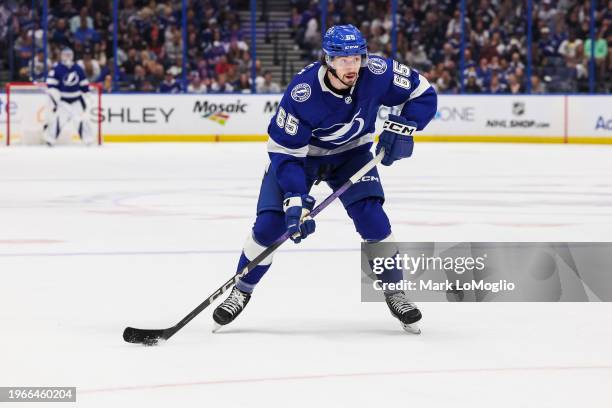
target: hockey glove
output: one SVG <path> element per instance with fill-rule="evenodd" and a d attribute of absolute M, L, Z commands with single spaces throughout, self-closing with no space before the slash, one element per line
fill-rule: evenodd
<path fill-rule="evenodd" d="M 283 206 L 285 213 L 285 219 L 290 238 L 296 244 L 314 232 L 316 227 L 315 220 L 308 216 L 314 207 L 315 200 L 312 196 L 305 194 L 301 195 L 293 193 L 286 193 L 284 197 Z"/>
<path fill-rule="evenodd" d="M 383 131 L 380 136 L 379 141 L 376 147 L 376 155 L 383 146 L 385 150 L 384 156 L 381 163 L 386 166 L 391 165 L 394 161 L 412 156 L 414 144 L 413 139 L 413 134 L 417 128 L 417 124 L 400 116 L 394 115 L 389 115 L 389 118 L 384 122 Z"/>

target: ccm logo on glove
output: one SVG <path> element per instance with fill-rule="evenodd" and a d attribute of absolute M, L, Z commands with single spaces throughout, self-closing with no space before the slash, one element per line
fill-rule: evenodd
<path fill-rule="evenodd" d="M 378 145 L 376 147 L 376 154 L 379 154 L 380 150 L 384 147 L 384 156 L 381 162 L 382 165 L 389 166 L 395 161 L 412 156 L 414 143 L 413 138 L 413 134 L 417 128 L 417 124 L 401 116 L 395 115 L 389 115 L 389 119 L 384 122 L 383 131 L 380 136 Z"/>
<path fill-rule="evenodd" d="M 383 129 L 388 131 L 402 135 L 408 135 L 412 136 L 414 131 L 416 130 L 416 127 L 410 124 L 404 124 L 387 120 L 384 122 Z"/>

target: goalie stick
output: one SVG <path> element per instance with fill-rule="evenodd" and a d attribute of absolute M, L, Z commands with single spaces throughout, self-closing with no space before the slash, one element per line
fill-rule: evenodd
<path fill-rule="evenodd" d="M 125 328 L 123 335 L 123 339 L 127 342 L 148 345 L 150 346 L 158 344 L 160 340 L 167 340 L 175 334 L 206 308 L 216 299 L 224 293 L 242 277 L 255 267 L 284 243 L 289 237 L 289 233 L 285 232 L 283 235 L 245 266 L 240 272 L 236 274 L 226 282 L 199 305 L 175 325 L 165 329 L 141 329 L 130 327 Z M 383 147 L 377 155 L 359 170 L 337 190 L 330 195 L 317 206 L 313 210 L 309 215 L 313 218 L 360 179 L 383 159 L 385 151 Z"/>

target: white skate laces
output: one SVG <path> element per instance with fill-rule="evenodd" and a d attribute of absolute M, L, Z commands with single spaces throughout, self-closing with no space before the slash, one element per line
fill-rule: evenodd
<path fill-rule="evenodd" d="M 414 303 L 410 302 L 404 292 L 399 292 L 392 294 L 385 294 L 386 302 L 391 312 L 400 322 L 403 329 L 407 332 L 415 334 L 421 334 L 421 331 L 418 325 L 418 321 L 421 320 L 422 316 L 419 310 Z"/>
<path fill-rule="evenodd" d="M 404 292 L 398 292 L 387 297 L 389 303 L 392 308 L 396 311 L 402 315 L 412 310 L 416 309 L 416 304 L 409 302 Z"/>
<path fill-rule="evenodd" d="M 234 288 L 230 294 L 230 296 L 224 301 L 220 307 L 233 315 L 234 314 L 241 310 L 246 302 L 246 295 L 239 290 Z"/>

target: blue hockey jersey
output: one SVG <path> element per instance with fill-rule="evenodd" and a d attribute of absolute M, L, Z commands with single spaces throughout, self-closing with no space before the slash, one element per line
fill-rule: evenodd
<path fill-rule="evenodd" d="M 69 102 L 73 102 L 80 99 L 83 93 L 89 92 L 89 82 L 82 68 L 77 63 L 69 67 L 61 63 L 56 63 L 53 67 L 48 76 L 46 82 L 48 87 L 58 89 L 62 100 Z"/>
<path fill-rule="evenodd" d="M 417 123 L 417 130 L 422 130 L 435 115 L 437 107 L 437 95 L 427 80 L 415 70 L 394 60 L 371 56 L 366 67 L 360 69 L 359 76 L 349 95 L 344 96 L 336 93 L 325 84 L 324 79 L 327 69 L 318 62 L 311 64 L 298 73 L 289 85 L 269 126 L 268 152 L 271 159 L 271 170 L 275 172 L 280 185 L 285 192 L 306 193 L 303 168 L 306 160 L 325 158 L 328 162 L 344 156 L 354 149 L 369 150 L 372 145 L 378 112 L 381 105 L 390 107 L 402 105 L 401 116 Z"/>

